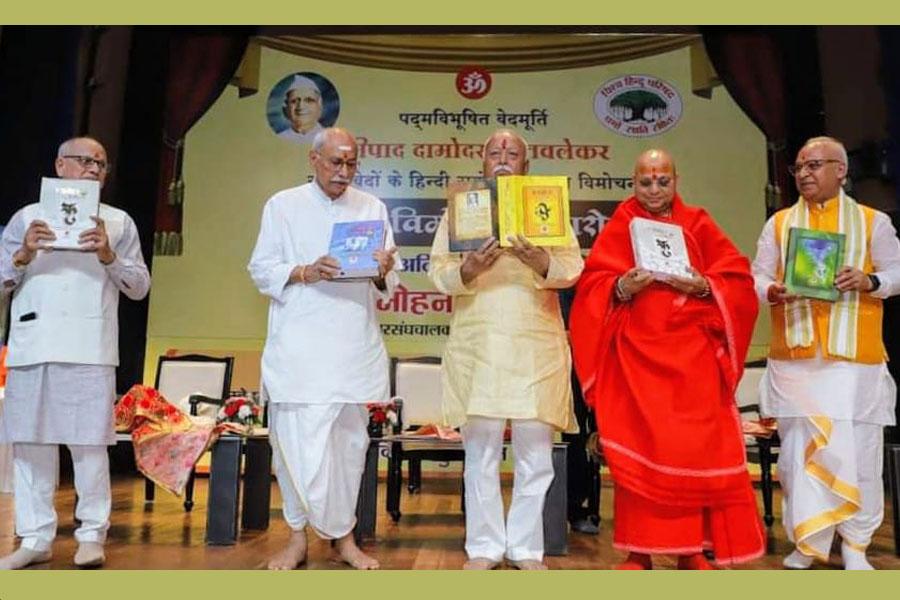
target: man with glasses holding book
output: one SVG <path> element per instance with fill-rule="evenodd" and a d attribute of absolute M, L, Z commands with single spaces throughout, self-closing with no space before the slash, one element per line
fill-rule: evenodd
<path fill-rule="evenodd" d="M 396 251 L 385 205 L 376 197 L 350 186 L 358 166 L 356 140 L 348 131 L 332 127 L 316 135 L 308 158 L 316 176 L 312 182 L 276 193 L 265 204 L 260 231 L 248 268 L 256 287 L 270 299 L 267 336 L 262 358 L 262 387 L 269 403 L 269 428 L 275 470 L 283 501 L 283 514 L 292 534 L 285 548 L 269 560 L 268 569 L 289 571 L 307 559 L 307 525 L 324 538 L 332 540 L 341 559 L 357 569 L 376 569 L 380 564 L 357 547 L 353 535 L 357 499 L 368 444 L 366 404 L 389 402 L 388 359 L 377 320 L 375 297 L 389 298 L 400 279 L 395 270 Z M 344 265 L 328 254 L 335 225 L 366 221 L 383 223 L 383 249 L 374 251 L 375 276 L 339 281 Z"/>
<path fill-rule="evenodd" d="M 842 190 L 848 171 L 847 151 L 839 141 L 825 136 L 807 140 L 790 169 L 801 197 L 794 205 L 771 216 L 762 232 L 753 269 L 759 299 L 771 305 L 772 325 L 768 365 L 760 387 L 762 414 L 777 418 L 781 446 L 777 470 L 784 494 L 783 524 L 796 549 L 783 560 L 785 568 L 808 569 L 816 558 L 828 562 L 835 531 L 842 537 L 841 553 L 845 570 L 872 570 L 865 551 L 883 517 L 883 426 L 895 424 L 896 386 L 887 369 L 882 334 L 882 300 L 900 292 L 900 245 L 888 215 L 858 203 Z M 809 277 L 807 265 L 828 260 L 816 252 L 817 238 L 838 240 L 841 255 L 834 264 L 819 265 L 816 271 L 834 276 L 823 284 Z M 797 239 L 806 241 L 807 249 L 797 248 Z"/>
<path fill-rule="evenodd" d="M 92 225 L 78 233 L 73 249 L 60 249 L 60 232 L 42 204 L 30 204 L 16 213 L 4 231 L 0 248 L 0 279 L 5 290 L 12 292 L 7 384 L 0 430 L 0 441 L 14 445 L 16 534 L 23 540 L 18 550 L 0 559 L 0 569 L 14 569 L 49 560 L 58 522 L 53 502 L 58 470 L 58 445 L 66 444 L 72 455 L 77 502 L 75 516 L 81 522 L 74 534 L 79 546 L 73 561 L 79 567 L 99 567 L 105 560 L 103 546 L 109 524 L 111 500 L 107 446 L 115 444 L 113 409 L 115 398 L 115 368 L 118 363 L 118 301 L 120 292 L 135 301 L 144 298 L 151 282 L 141 252 L 137 228 L 126 212 L 98 202 L 96 194 L 93 199 Z M 102 187 L 110 168 L 104 147 L 93 138 L 79 137 L 62 143 L 55 164 L 57 177 L 70 183 L 48 180 L 63 189 L 76 189 L 75 180 L 88 180 Z M 79 208 L 71 203 L 70 213 Z"/>
<path fill-rule="evenodd" d="M 634 169 L 634 196 L 623 201 L 598 235 L 578 284 L 569 320 L 576 369 L 587 404 L 594 409 L 604 455 L 614 482 L 614 546 L 629 553 L 618 569 L 652 569 L 652 554 L 678 555 L 678 569 L 712 569 L 703 552 L 711 549 L 718 565 L 748 561 L 763 554 L 765 540 L 748 473 L 742 433 L 734 398 L 758 310 L 748 261 L 702 208 L 685 203 L 676 192 L 677 177 L 674 162 L 664 150 L 649 150 L 640 155 Z M 636 249 L 648 246 L 661 249 L 659 259 L 680 259 L 680 268 L 669 269 L 665 261 L 648 260 Z M 661 237 L 644 237 L 640 231 L 661 231 Z"/>

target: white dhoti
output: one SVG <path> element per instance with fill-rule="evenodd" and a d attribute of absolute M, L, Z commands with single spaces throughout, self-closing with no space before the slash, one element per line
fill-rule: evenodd
<path fill-rule="evenodd" d="M 58 445 L 17 443 L 13 445 L 14 457 L 16 534 L 22 539 L 22 547 L 40 552 L 49 550 L 56 535 L 57 527 L 57 516 L 54 506 L 54 497 L 58 476 L 59 449 Z M 73 463 L 75 489 L 78 497 L 75 516 L 82 523 L 75 533 L 76 541 L 104 543 L 109 525 L 111 502 L 108 456 L 106 446 L 91 446 L 69 445 Z"/>
<path fill-rule="evenodd" d="M 863 552 L 882 521 L 884 496 L 882 484 L 883 454 L 883 426 L 893 424 L 896 387 L 884 363 L 873 365 L 817 358 L 800 360 L 769 360 L 766 372 L 760 383 L 761 413 L 778 419 L 781 442 L 778 464 L 778 477 L 784 491 L 783 508 L 783 523 L 789 538 L 803 554 L 827 560 L 835 531 L 839 533 L 848 546 Z"/>
<path fill-rule="evenodd" d="M 514 487 L 508 517 L 504 520 L 499 474 L 506 420 L 470 416 L 461 430 L 465 452 L 466 553 L 471 558 L 485 558 L 499 562 L 505 555 L 510 561 L 543 560 L 543 511 L 545 496 L 553 479 L 552 453 L 554 427 L 536 420 L 512 419 L 512 447 L 514 462 Z"/>
<path fill-rule="evenodd" d="M 323 539 L 338 539 L 350 533 L 356 525 L 356 506 L 369 438 L 367 431 L 368 415 L 365 405 L 340 403 L 320 404 L 272 403 L 270 407 L 269 422 L 270 443 L 273 449 L 274 467 L 283 501 L 283 515 L 291 530 L 301 530 L 309 524 Z"/>
<path fill-rule="evenodd" d="M 778 466 L 779 479 L 784 490 L 783 507 L 783 523 L 788 537 L 802 553 L 827 561 L 836 530 L 848 545 L 864 552 L 883 517 L 884 495 L 881 476 L 883 463 L 883 443 L 882 426 L 820 417 L 778 419 L 781 444 Z"/>

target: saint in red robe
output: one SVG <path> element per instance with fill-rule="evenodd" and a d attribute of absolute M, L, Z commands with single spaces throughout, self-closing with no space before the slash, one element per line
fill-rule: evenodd
<path fill-rule="evenodd" d="M 692 554 L 711 547 L 720 565 L 750 560 L 763 554 L 765 541 L 747 469 L 745 449 L 735 397 L 758 308 L 749 263 L 703 209 L 686 205 L 675 195 L 671 218 L 658 218 L 645 211 L 634 196 L 623 202 L 598 236 L 577 287 L 570 323 L 575 365 L 588 405 L 594 407 L 605 457 L 615 483 L 615 547 L 646 554 Z M 654 282 L 626 302 L 619 302 L 614 291 L 617 278 L 635 266 L 628 223 L 635 217 L 653 218 L 682 226 L 691 264 L 709 281 L 711 294 L 704 298 L 686 295 L 663 282 Z"/>

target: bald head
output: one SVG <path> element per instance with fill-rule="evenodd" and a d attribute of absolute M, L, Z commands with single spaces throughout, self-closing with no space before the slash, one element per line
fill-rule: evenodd
<path fill-rule="evenodd" d="M 492 177 L 500 175 L 523 175 L 528 173 L 529 163 L 527 157 L 528 147 L 524 139 L 517 133 L 508 129 L 501 129 L 494 132 L 486 141 L 483 148 L 483 173 L 485 177 Z"/>
<path fill-rule="evenodd" d="M 341 196 L 352 181 L 358 167 L 357 150 L 356 140 L 350 132 L 342 128 L 326 128 L 315 136 L 309 156 L 311 166 L 315 169 L 317 183 L 327 196 L 333 200 Z"/>
<path fill-rule="evenodd" d="M 641 153 L 636 160 L 634 172 L 636 176 L 641 171 L 651 171 L 655 170 L 660 171 L 668 170 L 674 177 L 675 173 L 675 166 L 674 161 L 671 156 L 667 151 L 660 149 L 650 149 Z"/>
<path fill-rule="evenodd" d="M 105 150 L 100 142 L 93 137 L 85 136 L 80 136 L 78 137 L 70 138 L 60 144 L 57 154 L 58 158 L 68 154 L 72 154 L 75 150 L 83 148 L 100 149 L 105 152 Z"/>
<path fill-rule="evenodd" d="M 828 136 L 819 136 L 808 139 L 802 148 L 805 149 L 815 146 L 820 146 L 827 150 L 829 154 L 836 156 L 838 160 L 842 160 L 846 165 L 848 161 L 847 151 L 842 142 L 835 138 Z"/>
<path fill-rule="evenodd" d="M 810 202 L 823 203 L 839 195 L 841 187 L 847 175 L 848 163 L 846 150 L 841 142 L 832 137 L 816 137 L 807 141 L 798 153 L 794 166 L 794 173 L 795 183 L 799 192 L 803 198 Z"/>
<path fill-rule="evenodd" d="M 357 146 L 355 138 L 348 130 L 338 127 L 330 127 L 318 132 L 314 138 L 312 144 L 312 151 L 321 151 L 326 144 L 332 144 L 338 146 L 352 146 L 355 152 Z"/>
<path fill-rule="evenodd" d="M 633 180 L 635 195 L 643 208 L 653 215 L 669 216 L 676 189 L 677 176 L 674 161 L 669 153 L 660 149 L 651 149 L 640 154 L 635 164 Z"/>

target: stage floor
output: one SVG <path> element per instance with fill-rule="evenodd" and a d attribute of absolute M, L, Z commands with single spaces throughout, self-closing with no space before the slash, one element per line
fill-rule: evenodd
<path fill-rule="evenodd" d="M 155 503 L 144 505 L 142 479 L 129 476 L 115 476 L 113 480 L 113 511 L 107 546 L 107 569 L 258 569 L 265 568 L 266 559 L 285 543 L 289 532 L 281 517 L 277 484 L 273 484 L 271 525 L 267 531 L 243 533 L 235 546 L 210 547 L 204 544 L 207 479 L 197 479 L 194 512 L 185 513 L 180 499 L 158 490 Z M 411 495 L 403 489 L 401 509 L 404 517 L 395 525 L 384 511 L 384 481 L 379 484 L 377 539 L 363 548 L 378 558 L 385 569 L 460 569 L 465 559 L 463 547 L 464 517 L 460 509 L 460 479 L 455 476 L 430 477 L 425 472 L 421 494 Z M 553 569 L 608 569 L 620 562 L 624 555 L 612 548 L 612 490 L 606 481 L 602 492 L 600 536 L 593 536 L 570 532 L 569 555 L 562 557 L 546 557 L 546 563 Z M 69 483 L 62 483 L 56 503 L 60 516 L 59 534 L 53 548 L 53 561 L 33 569 L 69 569 L 76 548 L 72 536 L 74 491 Z M 780 569 L 782 557 L 791 550 L 780 523 L 780 491 L 775 490 L 776 522 L 770 531 L 769 554 L 738 569 Z M 879 569 L 900 569 L 900 559 L 894 553 L 889 501 L 884 522 L 878 531 L 869 552 L 872 564 Z M 0 495 L 0 552 L 7 553 L 15 547 L 12 495 Z M 350 568 L 334 560 L 330 544 L 312 535 L 307 569 L 339 569 Z M 831 564 L 815 566 L 819 569 L 841 569 L 839 554 L 833 552 Z M 655 561 L 658 568 L 675 568 L 675 558 L 661 557 Z M 508 502 L 511 481 L 504 477 L 504 494 Z"/>

